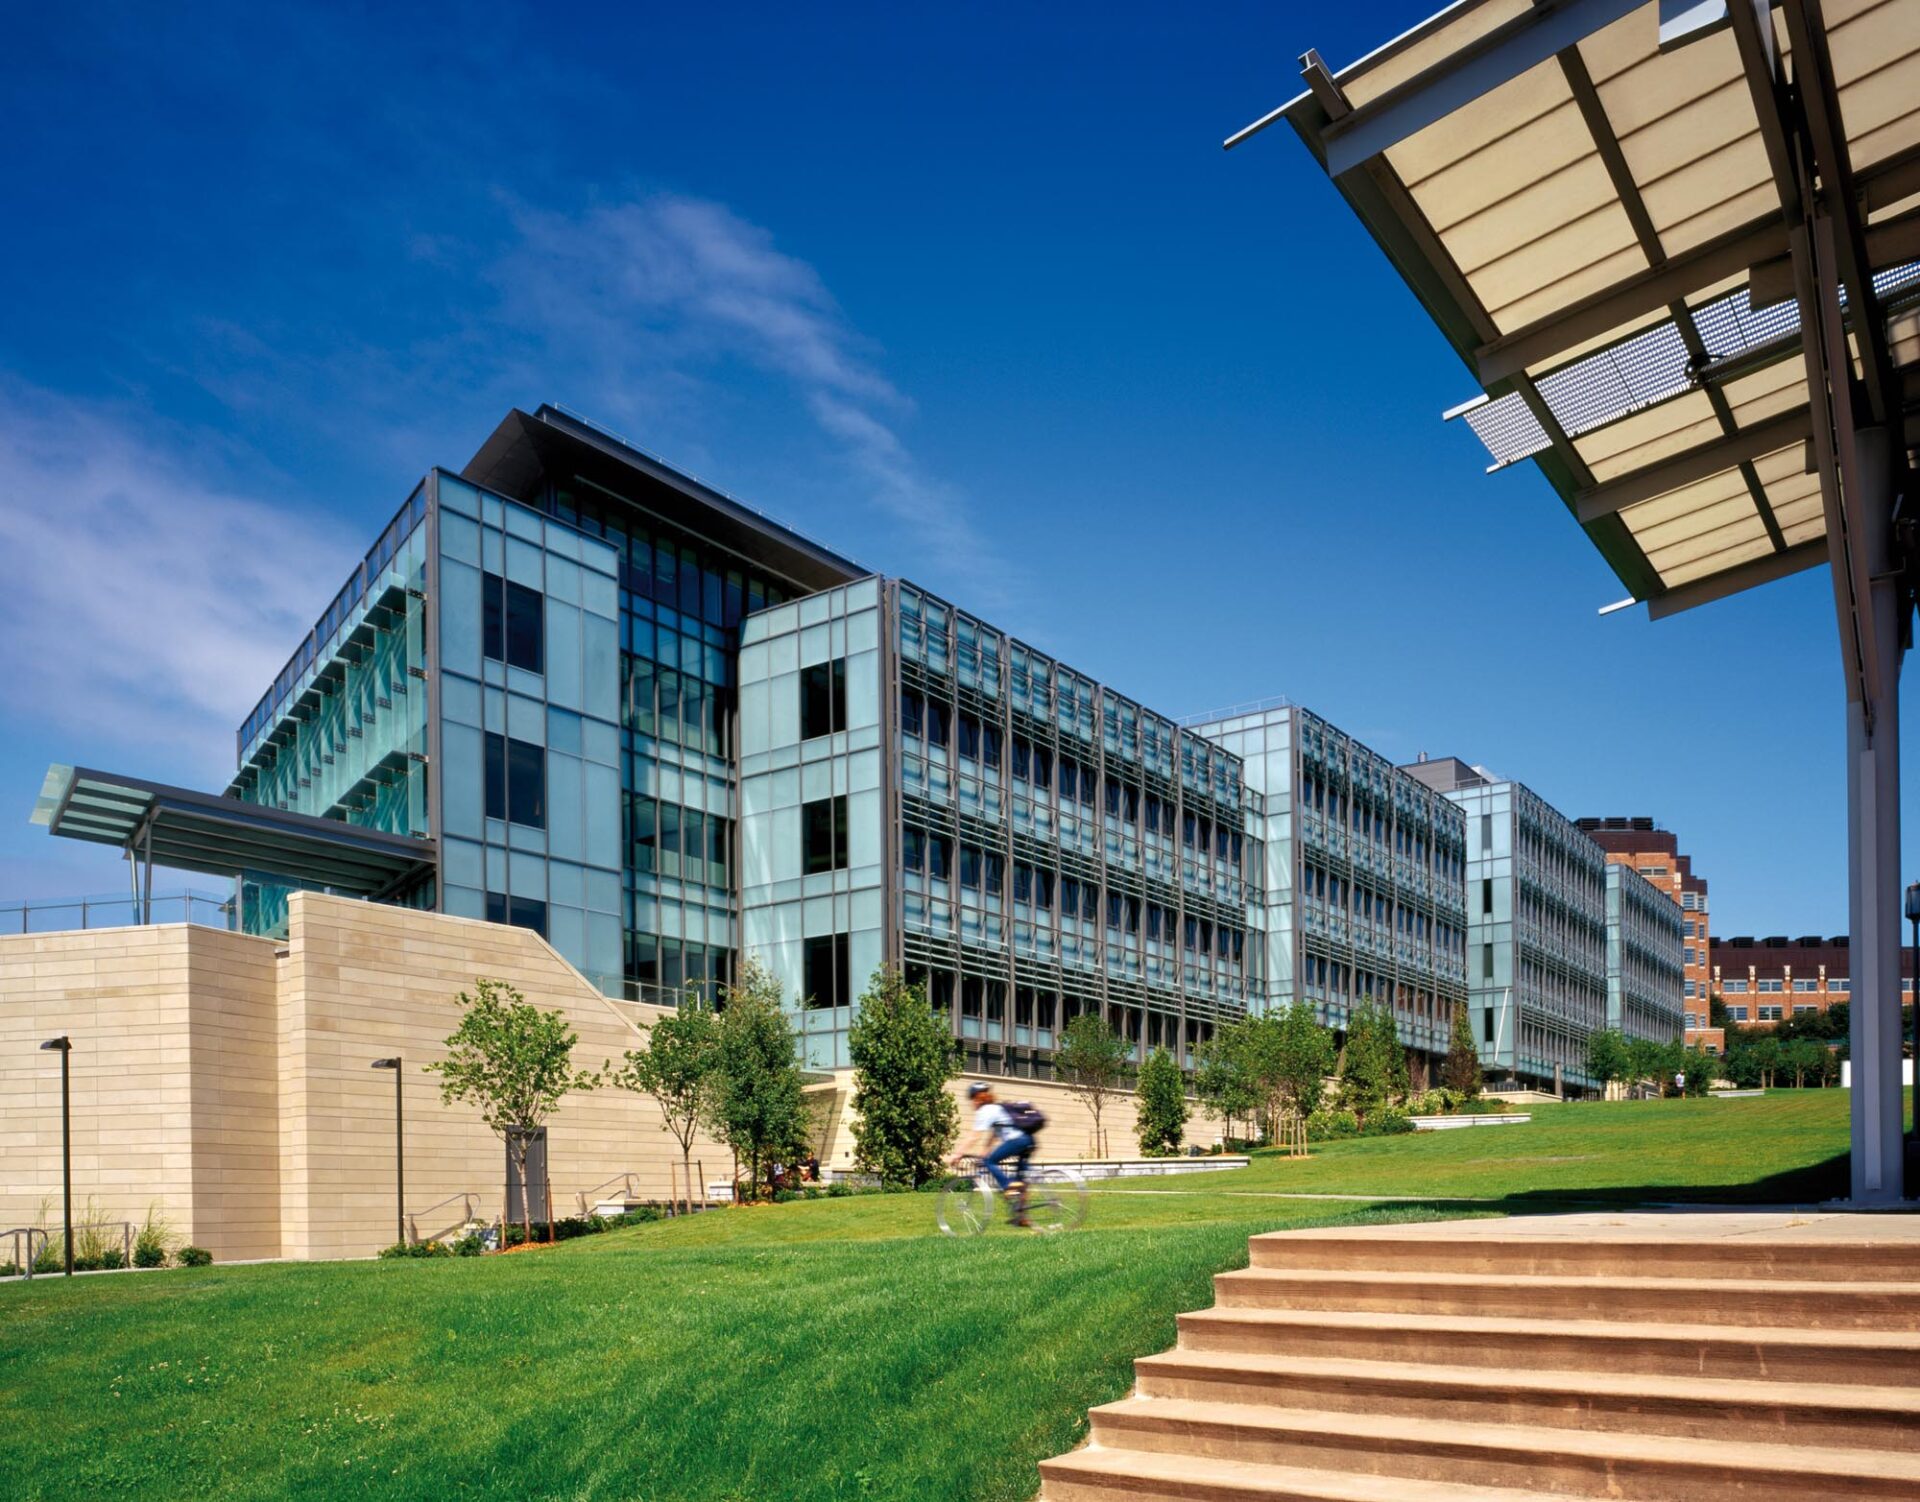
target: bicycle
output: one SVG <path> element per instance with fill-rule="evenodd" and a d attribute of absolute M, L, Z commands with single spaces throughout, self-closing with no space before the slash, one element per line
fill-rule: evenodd
<path fill-rule="evenodd" d="M 1026 1212 L 1029 1225 L 1036 1232 L 1055 1233 L 1076 1229 L 1085 1219 L 1089 1196 L 1084 1179 L 1075 1171 L 1060 1165 L 1033 1165 L 1026 1180 Z M 943 1185 L 938 1198 L 937 1219 L 940 1230 L 950 1236 L 969 1236 L 983 1234 L 994 1220 L 993 1203 L 998 1190 L 982 1159 L 975 1158 L 967 1171 L 954 1175 Z M 1009 1202 L 1008 1219 L 1017 1212 Z"/>

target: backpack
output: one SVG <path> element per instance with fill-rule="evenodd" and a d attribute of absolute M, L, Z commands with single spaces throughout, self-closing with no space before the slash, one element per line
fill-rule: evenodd
<path fill-rule="evenodd" d="M 1013 1101 L 1003 1103 L 1013 1129 L 1031 1135 L 1036 1134 L 1046 1126 L 1047 1120 L 1045 1113 L 1032 1103 L 1024 1101 Z"/>

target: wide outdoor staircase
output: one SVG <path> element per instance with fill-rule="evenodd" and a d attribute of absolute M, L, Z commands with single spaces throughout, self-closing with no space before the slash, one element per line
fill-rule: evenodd
<path fill-rule="evenodd" d="M 1044 1502 L 1465 1502 L 1596 1496 L 1624 1502 L 1719 1502 L 1723 1499 L 1920 1499 L 1920 1242 L 1722 1240 L 1707 1246 L 1663 1240 L 1548 1241 L 1483 1232 L 1452 1241 L 1431 1225 L 1414 1235 L 1280 1233 L 1252 1238 L 1251 1267 L 1216 1278 L 1216 1307 L 1180 1316 L 1177 1348 L 1138 1360 L 1135 1394 L 1092 1411 L 1088 1444 L 1041 1466 Z"/>

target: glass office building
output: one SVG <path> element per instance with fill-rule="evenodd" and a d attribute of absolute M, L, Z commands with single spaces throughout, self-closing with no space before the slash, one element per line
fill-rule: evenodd
<path fill-rule="evenodd" d="M 1454 1004 L 1466 998 L 1463 815 L 1450 801 L 1309 710 L 1278 702 L 1189 722 L 1192 729 L 1239 757 L 1256 804 L 1252 827 L 1265 860 L 1253 906 L 1262 947 L 1258 1006 L 1278 1008 L 1302 997 L 1312 1002 L 1323 1022 L 1342 1032 L 1353 1005 L 1368 998 L 1392 1006 L 1402 1044 L 1424 1055 L 1445 1053 Z"/>
<path fill-rule="evenodd" d="M 305 850 L 298 881 L 327 887 L 334 863 L 316 830 L 358 827 L 347 892 L 535 929 L 608 993 L 659 1001 L 735 974 L 743 952 L 765 961 L 795 1008 L 811 1065 L 842 1068 L 857 996 L 882 962 L 924 982 L 974 1070 L 1044 1078 L 1060 1031 L 1080 1012 L 1099 1011 L 1141 1051 L 1164 1045 L 1184 1061 L 1222 1022 L 1307 996 L 1336 1029 L 1362 996 L 1391 1003 L 1410 1049 L 1443 1053 L 1452 1003 L 1466 994 L 1465 841 L 1456 807 L 1317 717 L 1289 706 L 1182 726 L 910 583 L 882 578 L 563 411 L 511 412 L 464 470 L 429 472 L 238 732 L 239 769 L 227 792 Z M 246 928 L 271 934 L 285 924 L 289 866 L 260 845 L 259 869 L 241 869 Z"/>
<path fill-rule="evenodd" d="M 564 412 L 511 413 L 461 474 L 432 470 L 242 728 L 233 797 L 417 837 L 435 852 L 434 874 L 395 896 L 459 915 L 530 926 L 609 992 L 651 997 L 730 974 L 738 945 L 735 714 L 740 625 L 752 612 L 862 575 L 856 565 Z M 246 921 L 257 932 L 284 922 L 284 890 L 263 879 Z"/>
<path fill-rule="evenodd" d="M 843 1067 L 855 999 L 881 959 L 900 965 L 950 1018 L 971 1070 L 1045 1077 L 1058 1031 L 1083 1010 L 1102 1013 L 1140 1050 L 1164 1046 L 1186 1061 L 1220 1021 L 1244 1015 L 1257 972 L 1246 929 L 1260 853 L 1247 836 L 1248 798 L 1237 757 L 910 583 L 873 578 L 770 609 L 750 619 L 741 658 L 742 911 L 746 947 L 766 958 L 799 1006 L 808 1062 Z"/>
<path fill-rule="evenodd" d="M 1597 1088 L 1586 1067 L 1587 1038 L 1607 1023 L 1607 863 L 1603 851 L 1572 822 L 1530 789 L 1450 757 L 1416 762 L 1404 770 L 1448 796 L 1465 814 L 1466 955 L 1470 1013 L 1489 1080 L 1549 1090 Z"/>
<path fill-rule="evenodd" d="M 1685 1029 L 1682 909 L 1672 898 L 1631 867 L 1610 860 L 1606 868 L 1607 1026 L 1633 1038 L 1645 1038 L 1663 1043 L 1681 1040 Z"/>

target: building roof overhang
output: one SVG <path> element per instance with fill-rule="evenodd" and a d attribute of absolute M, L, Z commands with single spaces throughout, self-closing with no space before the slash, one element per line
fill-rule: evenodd
<path fill-rule="evenodd" d="M 1830 560 L 1844 628 L 1867 583 L 1857 546 L 1855 429 L 1887 428 L 1899 471 L 1920 431 L 1920 0 L 1785 0 L 1775 9 L 1732 0 L 1704 30 L 1679 21 L 1716 8 L 1659 0 L 1464 0 L 1337 74 L 1312 51 L 1302 57 L 1304 92 L 1228 140 L 1228 147 L 1283 119 L 1301 136 L 1479 382 L 1482 394 L 1455 409 L 1488 445 L 1495 468 L 1532 458 L 1634 598 L 1662 616 Z M 1873 663 L 1849 660 L 1850 674 L 1871 676 Z"/>
<path fill-rule="evenodd" d="M 226 797 L 78 767 L 51 766 L 30 819 L 55 835 L 119 847 L 156 866 L 221 876 L 252 875 L 295 885 L 372 898 L 389 895 L 434 868 L 438 848 L 433 840 L 360 828 L 342 821 L 279 810 Z"/>
<path fill-rule="evenodd" d="M 549 403 L 533 413 L 513 409 L 460 472 L 462 479 L 515 499 L 535 500 L 547 483 L 584 485 L 653 513 L 669 523 L 757 563 L 801 592 L 813 592 L 865 577 L 872 571 L 830 550 L 742 502 L 675 469 L 620 438 Z"/>

